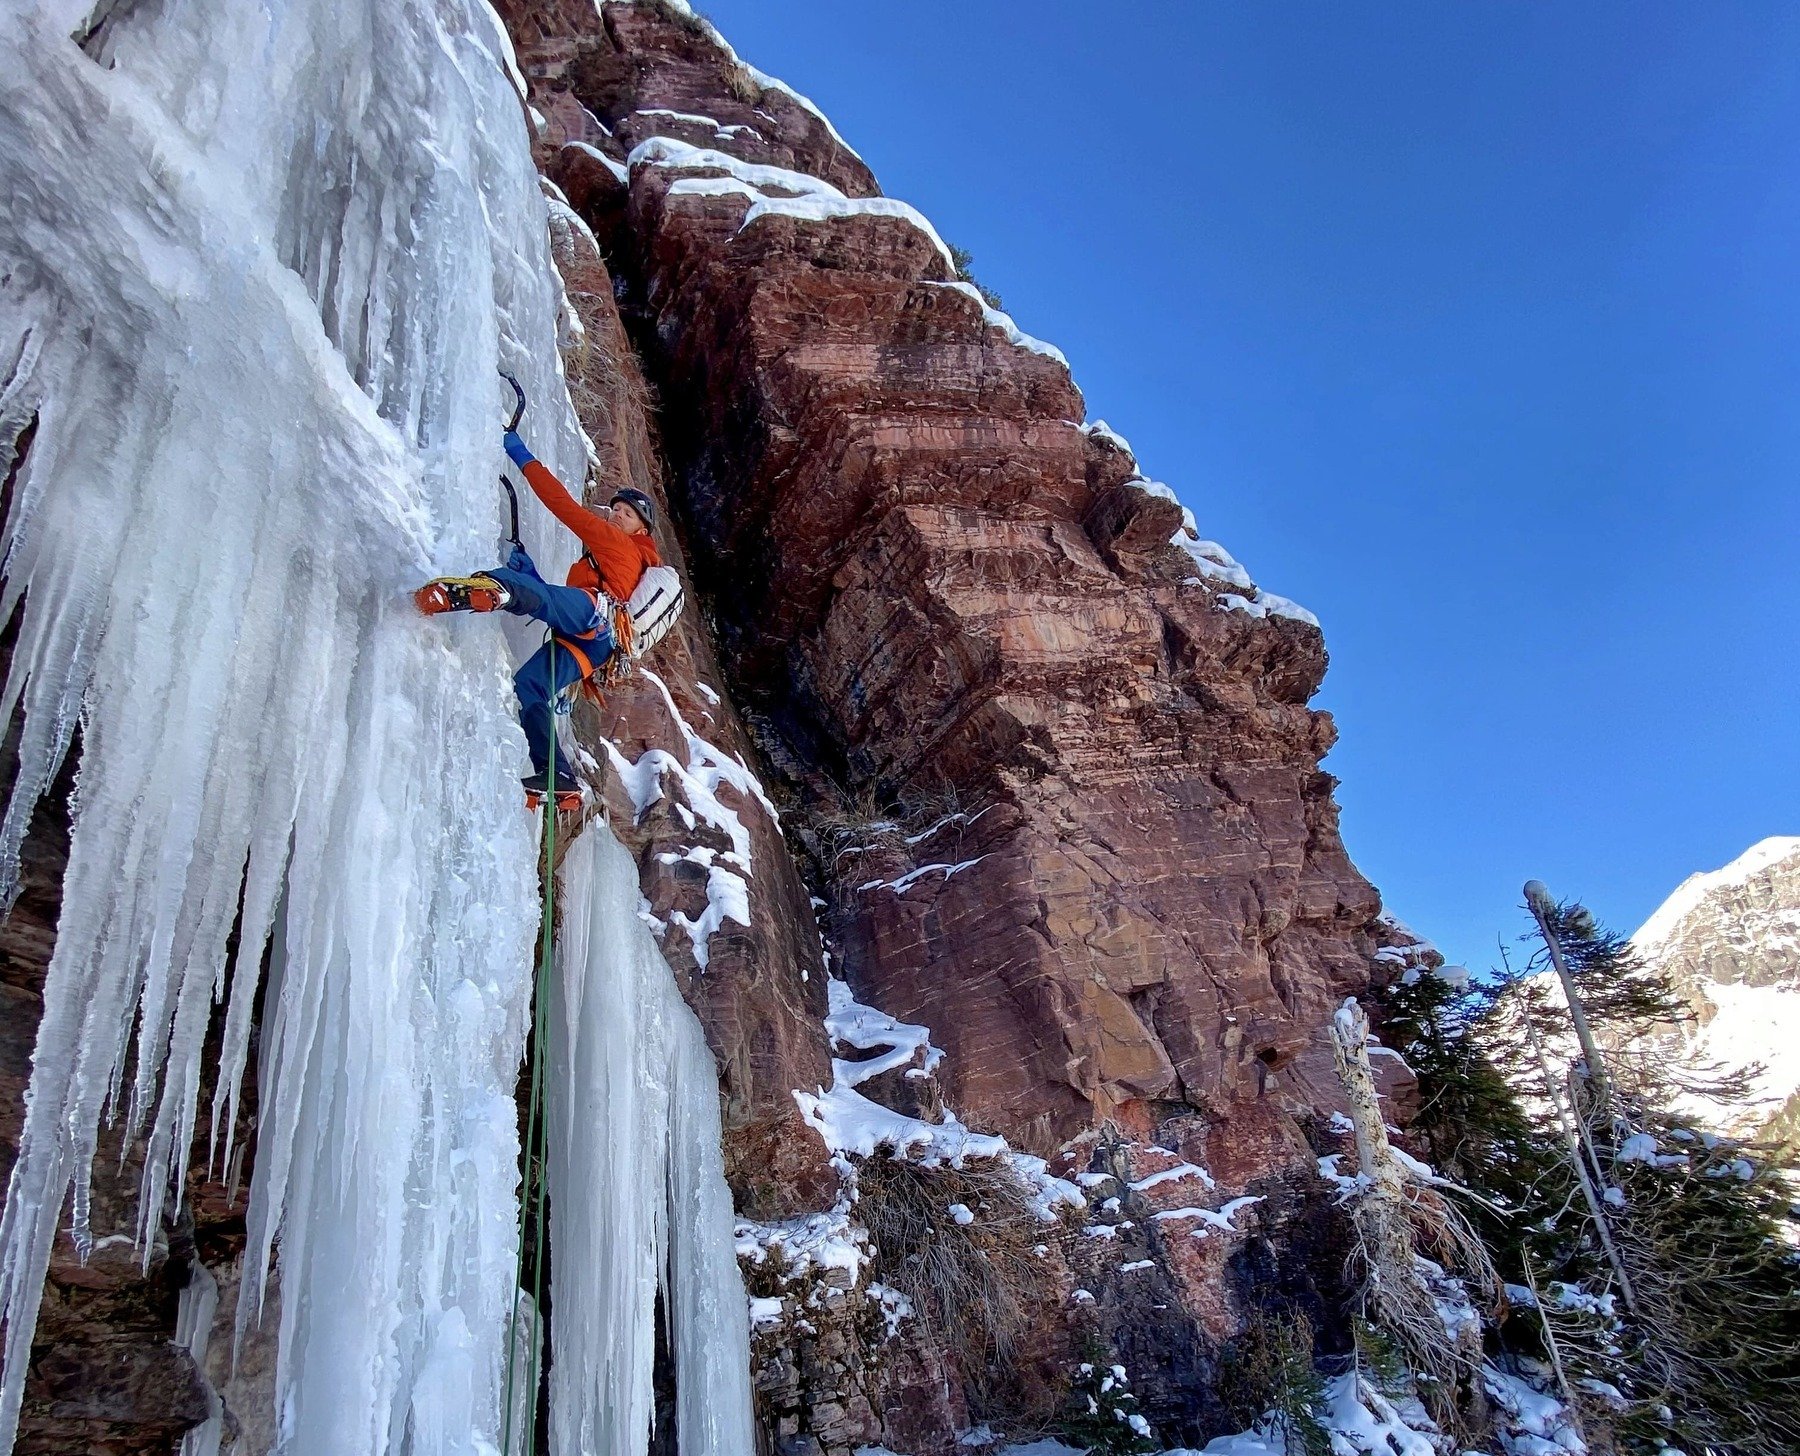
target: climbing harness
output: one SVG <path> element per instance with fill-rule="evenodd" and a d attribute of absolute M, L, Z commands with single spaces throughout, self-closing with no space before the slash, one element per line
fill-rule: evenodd
<path fill-rule="evenodd" d="M 534 1256 L 531 1316 L 529 1378 L 523 1390 L 527 1401 L 519 1456 L 529 1456 L 535 1449 L 543 1326 L 542 1308 L 545 1259 L 544 1224 L 545 1191 L 543 1166 L 547 1155 L 547 1121 L 543 1112 L 549 985 L 554 963 L 555 845 L 557 814 L 556 759 L 553 751 L 547 766 L 543 836 L 541 934 L 533 997 L 532 1063 L 521 1195 L 518 1252 L 508 1333 L 502 1428 L 501 1456 L 515 1456 L 512 1442 L 515 1370 L 518 1351 L 519 1307 L 524 1284 L 527 1231 L 531 1227 Z M 556 646 L 552 637 L 550 665 L 553 682 Z"/>

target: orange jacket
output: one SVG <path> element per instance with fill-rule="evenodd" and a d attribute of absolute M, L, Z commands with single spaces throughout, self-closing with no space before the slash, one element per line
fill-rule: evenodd
<path fill-rule="evenodd" d="M 618 603 L 627 601 L 649 567 L 662 564 L 650 535 L 631 535 L 620 529 L 606 516 L 582 506 L 551 471 L 534 458 L 521 467 L 524 478 L 545 507 L 580 539 L 588 555 L 575 561 L 568 574 L 566 584 L 586 590 L 601 590 Z"/>

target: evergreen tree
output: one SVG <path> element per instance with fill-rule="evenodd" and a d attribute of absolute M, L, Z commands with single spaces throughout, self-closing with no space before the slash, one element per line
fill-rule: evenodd
<path fill-rule="evenodd" d="M 1087 1357 L 1076 1368 L 1067 1409 L 1059 1430 L 1071 1443 L 1099 1456 L 1138 1456 L 1160 1449 L 1152 1430 L 1142 1413 L 1123 1365 L 1110 1362 L 1103 1346 L 1095 1339 L 1088 1340 Z"/>
<path fill-rule="evenodd" d="M 1678 1109 L 1694 1092 L 1727 1107 L 1735 1077 L 1685 1072 L 1673 1054 L 1687 1009 L 1676 989 L 1583 907 L 1544 897 L 1529 905 L 1536 922 L 1524 966 L 1505 968 L 1486 984 L 1468 985 L 1416 968 L 1384 995 L 1383 1039 L 1403 1053 L 1419 1080 L 1420 1111 L 1412 1126 L 1440 1171 L 1483 1195 L 1473 1214 L 1504 1275 L 1539 1314 L 1508 1321 L 1503 1332 L 1510 1347 L 1551 1360 L 1590 1429 L 1610 1429 L 1618 1450 L 1648 1456 L 1671 1447 L 1726 1456 L 1789 1456 L 1800 1450 L 1800 1263 L 1795 1254 L 1793 1165 L 1781 1149 L 1748 1146 L 1692 1126 Z M 1587 1055 L 1576 1026 L 1577 1007 L 1590 1031 Z M 1568 979 L 1554 976 L 1553 945 Z"/>

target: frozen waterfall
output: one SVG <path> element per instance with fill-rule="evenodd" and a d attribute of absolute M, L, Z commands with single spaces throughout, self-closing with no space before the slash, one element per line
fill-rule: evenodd
<path fill-rule="evenodd" d="M 68 869 L 19 1152 L 0 1224 L 0 1452 L 11 1448 L 42 1283 L 67 1199 L 78 1244 L 86 1238 L 88 1168 L 123 1135 L 148 1137 L 142 1228 L 178 1201 L 196 1130 L 203 1037 L 221 1007 L 224 1053 L 206 1153 L 226 1158 L 266 950 L 269 965 L 259 1049 L 259 1113 L 241 1322 L 258 1320 L 262 1280 L 278 1240 L 283 1268 L 276 1395 L 286 1456 L 492 1451 L 516 1247 L 518 1133 L 512 1097 L 524 1039 L 537 908 L 532 825 L 517 802 L 523 755 L 506 681 L 519 650 L 486 621 L 419 619 L 406 594 L 425 575 L 486 564 L 500 529 L 497 361 L 516 372 L 534 401 L 526 432 L 551 468 L 579 480 L 586 450 L 566 397 L 556 345 L 561 303 L 510 45 L 483 0 L 267 0 L 248 6 L 0 0 L 9 57 L 0 79 L 0 479 L 18 466 L 6 528 L 6 614 L 22 620 L 0 712 L 24 714 L 18 781 L 0 829 L 0 894 L 10 901 L 25 823 L 80 730 L 81 756 Z M 528 543 L 548 571 L 571 552 L 528 528 Z M 241 911 L 240 954 L 228 968 L 226 944 Z"/>
<path fill-rule="evenodd" d="M 553 1449 L 560 1453 L 642 1452 L 651 1426 L 655 1295 L 661 1286 L 676 1365 L 681 1456 L 750 1456 L 756 1447 L 751 1421 L 747 1306 L 734 1252 L 732 1210 L 721 1161 L 717 1071 L 699 1022 L 682 998 L 654 940 L 638 918 L 639 885 L 635 864 L 607 830 L 595 826 L 571 844 L 562 868 L 563 923 L 549 1033 L 547 1166 L 552 1227 L 551 1410 Z"/>

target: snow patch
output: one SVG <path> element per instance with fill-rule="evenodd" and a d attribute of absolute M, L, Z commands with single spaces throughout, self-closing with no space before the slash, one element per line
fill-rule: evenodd
<path fill-rule="evenodd" d="M 1045 1160 L 1012 1150 L 1001 1136 L 973 1133 L 946 1106 L 941 1121 L 933 1124 L 889 1109 L 856 1090 L 860 1083 L 924 1057 L 923 1070 L 935 1069 L 942 1054 L 930 1044 L 927 1029 L 902 1023 L 855 1000 L 846 982 L 833 978 L 829 984 L 829 1012 L 825 1025 L 834 1042 L 863 1049 L 886 1048 L 885 1054 L 862 1062 L 833 1057 L 833 1086 L 808 1092 L 796 1089 L 793 1094 L 804 1120 L 819 1133 L 836 1160 L 873 1156 L 878 1150 L 928 1167 L 946 1164 L 960 1168 L 969 1157 L 998 1159 L 1009 1165 L 1026 1186 L 1039 1217 L 1054 1222 L 1059 1207 L 1085 1208 L 1085 1199 L 1074 1185 L 1049 1173 Z"/>
<path fill-rule="evenodd" d="M 1219 1211 L 1197 1206 L 1191 1206 L 1160 1211 L 1150 1215 L 1157 1222 L 1196 1219 L 1201 1221 L 1202 1227 L 1188 1231 L 1194 1237 L 1204 1237 L 1215 1231 L 1236 1232 L 1234 1220 L 1237 1213 L 1264 1200 L 1262 1195 L 1246 1195 L 1229 1200 Z"/>
<path fill-rule="evenodd" d="M 903 895 L 907 889 L 927 875 L 941 872 L 946 882 L 957 873 L 979 863 L 988 856 L 984 854 L 974 859 L 953 863 L 937 862 L 918 867 L 891 881 L 874 880 L 863 883 L 857 887 L 859 893 L 885 888 Z"/>
<path fill-rule="evenodd" d="M 1215 1187 L 1215 1181 L 1210 1173 L 1202 1167 L 1183 1161 L 1130 1183 L 1129 1187 L 1134 1191 L 1142 1192 L 1165 1183 L 1193 1178 L 1199 1178 L 1208 1189 Z"/>

